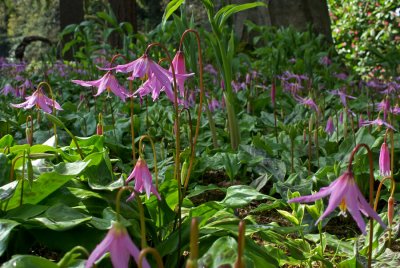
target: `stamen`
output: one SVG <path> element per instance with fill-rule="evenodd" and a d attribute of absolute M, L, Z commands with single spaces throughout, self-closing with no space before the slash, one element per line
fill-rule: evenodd
<path fill-rule="evenodd" d="M 347 208 L 346 204 L 345 199 L 342 199 L 341 203 L 340 203 L 339 207 L 341 211 L 340 211 L 339 215 L 344 215 L 342 216 L 347 217 L 347 213 L 346 212 Z"/>

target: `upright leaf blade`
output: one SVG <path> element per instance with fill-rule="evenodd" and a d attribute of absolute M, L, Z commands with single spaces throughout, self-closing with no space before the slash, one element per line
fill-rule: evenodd
<path fill-rule="evenodd" d="M 172 0 L 167 6 L 163 15 L 162 22 L 162 27 L 164 30 L 166 22 L 171 15 L 179 8 L 184 1 L 185 0 Z"/>

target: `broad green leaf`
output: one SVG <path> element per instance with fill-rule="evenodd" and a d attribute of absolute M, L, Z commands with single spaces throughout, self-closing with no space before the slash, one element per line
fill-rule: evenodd
<path fill-rule="evenodd" d="M 78 211 L 63 204 L 56 204 L 48 209 L 45 213 L 43 217 L 37 217 L 31 220 L 40 222 L 48 228 L 52 230 L 58 231 L 62 231 L 70 229 L 85 222 L 90 221 L 92 217 L 86 215 Z"/>
<path fill-rule="evenodd" d="M 237 250 L 238 246 L 236 240 L 229 236 L 218 238 L 204 255 L 198 260 L 199 267 L 204 267 L 217 268 L 222 266 L 226 266 L 233 267 L 235 262 L 237 258 Z"/>
<path fill-rule="evenodd" d="M 26 184 L 24 185 L 23 192 L 23 200 L 22 204 L 36 204 L 58 189 L 62 186 L 68 181 L 72 178 L 78 175 L 85 169 L 89 162 L 83 162 L 65 163 L 63 162 L 59 164 L 54 166 L 54 171 L 47 173 L 42 173 L 37 179 L 32 182 L 32 186 L 30 187 Z M 17 207 L 21 205 L 21 200 L 22 184 L 17 181 L 14 181 L 1 188 L 12 186 L 18 183 L 17 187 L 14 194 L 11 198 L 8 203 L 7 210 Z"/>
<path fill-rule="evenodd" d="M 53 262 L 47 259 L 41 257 L 29 255 L 16 255 L 12 257 L 12 259 L 2 265 L 2 268 L 58 268 L 58 266 Z"/>
<path fill-rule="evenodd" d="M 0 148 L 11 147 L 14 145 L 14 139 L 12 135 L 8 134 L 6 135 L 4 135 L 0 140 Z"/>
<path fill-rule="evenodd" d="M 10 235 L 11 231 L 17 226 L 21 223 L 11 220 L 5 219 L 0 219 L 0 256 L 2 256 L 5 251 L 6 251 Z"/>
<path fill-rule="evenodd" d="M 22 221 L 28 220 L 41 214 L 47 210 L 49 206 L 39 205 L 23 204 L 23 205 L 14 209 L 8 211 L 6 215 L 5 214 L 5 218 L 19 220 L 24 220 Z"/>
<path fill-rule="evenodd" d="M 251 202 L 255 200 L 262 200 L 264 199 L 275 200 L 275 198 L 269 196 L 261 193 L 255 189 L 249 186 L 245 185 L 236 185 L 228 188 L 227 191 L 226 197 L 221 202 L 221 204 L 223 204 L 227 206 L 227 207 L 234 208 L 242 207 L 247 205 Z"/>

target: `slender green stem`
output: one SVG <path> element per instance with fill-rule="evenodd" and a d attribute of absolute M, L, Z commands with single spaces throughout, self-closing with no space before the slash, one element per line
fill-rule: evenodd
<path fill-rule="evenodd" d="M 373 158 L 372 153 L 368 145 L 364 144 L 358 144 L 353 150 L 350 156 L 348 167 L 348 172 L 352 172 L 352 163 L 356 152 L 362 147 L 363 147 L 367 150 L 369 161 L 369 169 L 370 173 L 369 186 L 369 202 L 372 208 L 374 204 L 373 194 L 374 188 L 373 190 L 375 178 L 374 180 L 373 162 Z M 368 267 L 370 268 L 372 264 L 372 255 L 373 233 L 373 221 L 372 217 L 370 217 L 369 222 L 370 226 L 369 239 L 368 262 Z"/>
<path fill-rule="evenodd" d="M 140 221 L 141 231 L 140 229 L 141 237 L 141 249 L 146 248 L 146 234 L 145 223 L 144 210 L 143 205 L 138 192 L 136 192 L 134 188 L 130 186 L 124 186 L 119 189 L 119 190 L 116 197 L 116 209 L 117 221 L 120 222 L 120 202 L 122 193 L 126 190 L 133 192 L 134 196 L 137 201 L 139 212 L 140 217 Z"/>
<path fill-rule="evenodd" d="M 178 219 L 179 223 L 178 236 L 178 267 L 180 267 L 181 243 L 181 227 L 182 219 L 181 215 L 182 197 L 182 185 L 180 177 L 180 121 L 179 116 L 178 95 L 176 77 L 176 73 L 170 56 L 167 49 L 162 44 L 158 43 L 153 43 L 147 46 L 145 51 L 145 55 L 147 55 L 150 49 L 155 46 L 159 46 L 165 53 L 172 72 L 173 80 L 174 102 L 175 124 L 176 129 L 175 134 L 176 145 L 175 152 L 175 160 L 174 177 L 177 181 L 178 185 L 178 202 L 179 200 L 178 209 Z"/>
<path fill-rule="evenodd" d="M 21 186 L 20 203 L 19 205 L 22 206 L 23 202 L 24 185 L 25 177 L 25 164 L 26 156 L 25 158 L 26 151 L 24 150 L 23 156 L 22 173 Z"/>
<path fill-rule="evenodd" d="M 181 35 L 179 50 L 181 50 L 182 44 L 184 39 L 188 33 L 192 33 L 195 35 L 197 42 L 198 54 L 199 76 L 199 80 L 200 94 L 199 98 L 197 118 L 195 134 L 193 140 L 191 150 L 191 154 L 188 168 L 186 177 L 184 183 L 184 191 L 186 190 L 189 182 L 191 171 L 192 170 L 195 157 L 195 149 L 199 133 L 201 118 L 202 108 L 204 95 L 205 95 L 204 91 L 203 74 L 203 68 L 202 55 L 201 42 L 199 34 L 196 30 L 192 29 L 188 29 Z M 216 141 L 214 138 L 216 139 L 216 134 L 212 132 L 214 145 L 215 145 Z M 215 128 L 214 131 L 215 133 Z"/>
<path fill-rule="evenodd" d="M 148 247 L 142 249 L 139 256 L 139 260 L 138 264 L 139 268 L 142 268 L 143 266 L 143 260 L 148 253 L 151 253 L 155 258 L 157 263 L 157 267 L 159 268 L 163 268 L 164 266 L 160 255 L 156 249 Z"/>

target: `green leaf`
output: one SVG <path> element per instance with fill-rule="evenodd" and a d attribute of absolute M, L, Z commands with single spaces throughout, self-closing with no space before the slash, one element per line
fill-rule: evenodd
<path fill-rule="evenodd" d="M 0 148 L 11 147 L 14 145 L 14 140 L 12 135 L 8 134 L 4 136 L 0 139 Z"/>
<path fill-rule="evenodd" d="M 257 7 L 262 6 L 266 6 L 265 3 L 261 2 L 253 2 L 255 3 L 250 3 L 237 5 L 237 4 L 228 5 L 222 8 L 215 14 L 214 19 L 217 23 L 220 29 L 223 27 L 227 19 L 232 15 L 241 11 L 247 10 L 248 9 Z"/>
<path fill-rule="evenodd" d="M 198 260 L 199 267 L 204 267 L 217 268 L 223 266 L 233 267 L 237 257 L 237 249 L 238 245 L 235 239 L 229 236 L 218 238 L 204 255 Z"/>
<path fill-rule="evenodd" d="M 1 257 L 6 250 L 11 232 L 15 227 L 19 225 L 19 223 L 15 221 L 11 220 L 4 219 L 0 219 L 0 255 Z"/>
<path fill-rule="evenodd" d="M 54 167 L 54 171 L 46 173 L 42 173 L 37 179 L 33 181 L 31 188 L 25 185 L 23 191 L 23 204 L 36 204 L 58 189 L 62 186 L 68 181 L 72 178 L 78 175 L 85 169 L 89 162 L 80 162 L 68 163 L 63 162 L 55 166 Z M 14 181 L 0 188 L 0 190 L 8 186 L 7 190 L 8 189 L 16 184 L 18 184 L 14 194 L 11 198 L 8 203 L 7 210 L 9 210 L 20 206 L 20 202 L 22 189 L 22 183 L 18 183 L 18 181 Z"/>
<path fill-rule="evenodd" d="M 41 257 L 29 255 L 14 255 L 12 259 L 2 265 L 2 268 L 58 268 L 58 266 L 53 262 L 47 259 Z"/>
<path fill-rule="evenodd" d="M 162 27 L 164 30 L 166 22 L 171 15 L 179 8 L 184 1 L 185 0 L 173 0 L 169 2 L 165 9 L 165 11 L 162 18 Z"/>
<path fill-rule="evenodd" d="M 85 222 L 91 221 L 92 217 L 86 215 L 78 211 L 63 204 L 56 204 L 48 209 L 43 217 L 37 217 L 31 220 L 36 221 L 41 223 L 48 228 L 52 230 L 59 231 L 64 231 L 72 228 Z"/>
<path fill-rule="evenodd" d="M 285 218 L 291 222 L 296 225 L 299 225 L 299 220 L 289 212 L 288 211 L 280 210 L 277 209 L 278 212 Z"/>
<path fill-rule="evenodd" d="M 235 185 L 228 188 L 227 191 L 226 197 L 220 203 L 225 205 L 231 208 L 237 208 L 242 207 L 248 205 L 251 201 L 256 200 L 262 200 L 264 199 L 275 200 L 275 198 L 269 196 L 264 194 L 262 194 L 255 189 L 249 186 L 243 185 Z"/>

